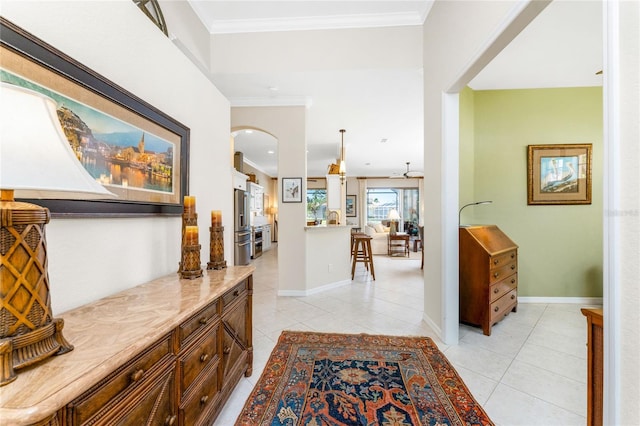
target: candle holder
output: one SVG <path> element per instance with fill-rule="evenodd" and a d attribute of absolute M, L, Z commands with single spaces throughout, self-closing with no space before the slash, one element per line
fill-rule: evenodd
<path fill-rule="evenodd" d="M 197 226 L 197 220 L 198 214 L 192 211 L 186 211 L 186 208 L 182 215 L 182 220 L 181 243 L 181 253 L 184 253 L 185 246 L 187 245 L 186 238 L 186 226 Z M 183 254 L 179 263 L 178 271 L 179 275 L 182 271 L 182 260 Z"/>
<path fill-rule="evenodd" d="M 201 244 L 186 244 L 182 250 L 182 257 L 180 275 L 181 278 L 192 279 L 198 278 L 203 276 L 203 271 L 200 262 L 200 254 Z"/>
<path fill-rule="evenodd" d="M 226 262 L 224 259 L 224 242 L 223 238 L 224 226 L 210 226 L 210 260 L 207 264 L 207 270 L 213 269 L 217 270 L 226 268 Z"/>

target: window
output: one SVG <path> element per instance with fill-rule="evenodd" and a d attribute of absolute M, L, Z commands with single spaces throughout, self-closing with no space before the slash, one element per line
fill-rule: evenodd
<path fill-rule="evenodd" d="M 399 213 L 400 217 L 399 230 L 409 233 L 416 236 L 418 232 L 419 214 L 419 190 L 416 188 L 369 188 L 367 191 L 367 223 L 382 223 L 388 226 L 388 220 L 389 212 L 394 209 Z"/>
<path fill-rule="evenodd" d="M 326 218 L 327 202 L 327 193 L 326 189 L 307 189 L 307 199 L 306 197 L 307 205 L 306 207 L 307 211 L 306 215 L 308 221 L 318 220 L 321 224 Z"/>

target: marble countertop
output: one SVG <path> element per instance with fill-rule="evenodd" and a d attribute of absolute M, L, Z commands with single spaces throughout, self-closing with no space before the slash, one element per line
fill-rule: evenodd
<path fill-rule="evenodd" d="M 203 277 L 191 280 L 179 278 L 177 273 L 162 277 L 55 316 L 64 320 L 63 336 L 74 346 L 74 350 L 64 355 L 50 357 L 32 367 L 17 370 L 17 380 L 0 388 L 0 418 L 3 424 L 20 425 L 32 424 L 53 414 L 120 365 L 177 326 L 212 300 L 218 297 L 254 272 L 255 268 L 249 265 L 228 267 L 222 270 L 205 270 Z"/>

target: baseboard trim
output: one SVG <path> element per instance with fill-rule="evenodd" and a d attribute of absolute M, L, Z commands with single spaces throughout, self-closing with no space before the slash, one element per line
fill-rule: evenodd
<path fill-rule="evenodd" d="M 436 334 L 441 340 L 444 340 L 442 334 L 442 332 L 439 326 L 425 313 L 423 315 L 423 320 Z"/>
<path fill-rule="evenodd" d="M 344 280 L 332 283 L 331 283 L 308 290 L 278 290 L 277 295 L 285 297 L 303 297 L 312 295 L 347 285 L 349 285 L 353 282 L 350 280 Z"/>
<path fill-rule="evenodd" d="M 543 303 L 548 304 L 572 304 L 595 305 L 603 305 L 603 297 L 518 297 L 518 303 L 535 303 L 539 304 Z"/>

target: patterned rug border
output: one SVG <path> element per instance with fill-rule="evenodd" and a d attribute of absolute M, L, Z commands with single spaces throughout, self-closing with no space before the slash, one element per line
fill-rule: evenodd
<path fill-rule="evenodd" d="M 312 346 L 314 350 L 360 349 L 365 351 L 369 348 L 374 353 L 397 350 L 404 348 L 415 351 L 423 359 L 421 363 L 429 366 L 433 373 L 424 372 L 439 385 L 430 387 L 437 396 L 438 400 L 445 399 L 449 404 L 440 403 L 447 413 L 451 425 L 493 425 L 483 408 L 475 399 L 458 373 L 432 339 L 426 336 L 399 336 L 362 333 L 358 334 L 330 333 L 307 331 L 290 331 L 286 330 L 281 333 L 262 373 L 247 400 L 237 420 L 235 425 L 261 425 L 274 424 L 276 413 L 268 408 L 275 397 L 279 397 L 288 380 L 282 380 L 286 374 L 290 374 L 290 366 L 297 351 L 307 345 Z M 470 418 L 478 420 L 470 422 L 461 417 L 461 412 Z M 284 359 L 283 363 L 273 362 L 279 359 Z M 433 366 L 432 359 L 437 361 Z M 285 424 L 301 424 L 295 422 Z M 256 411 L 255 406 L 260 406 Z"/>

